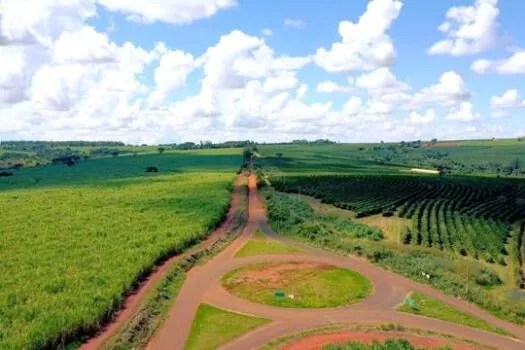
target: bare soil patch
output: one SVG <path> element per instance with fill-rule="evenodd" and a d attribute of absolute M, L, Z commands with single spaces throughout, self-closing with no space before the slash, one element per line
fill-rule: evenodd
<path fill-rule="evenodd" d="M 281 350 L 322 350 L 326 345 L 348 343 L 353 341 L 365 344 L 371 344 L 375 340 L 383 342 L 388 339 L 405 339 L 417 347 L 421 347 L 431 349 L 435 349 L 450 345 L 455 350 L 472 350 L 481 348 L 473 345 L 462 344 L 453 340 L 442 338 L 432 338 L 414 335 L 410 334 L 385 332 L 341 332 L 339 333 L 334 333 L 313 335 L 304 337 L 290 344 L 281 347 Z"/>

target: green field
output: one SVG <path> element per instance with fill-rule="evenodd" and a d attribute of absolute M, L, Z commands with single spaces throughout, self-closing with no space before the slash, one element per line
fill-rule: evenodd
<path fill-rule="evenodd" d="M 442 320 L 488 331 L 507 336 L 509 335 L 508 333 L 487 323 L 486 321 L 446 304 L 436 299 L 419 292 L 416 292 L 411 294 L 397 310 L 405 312 Z"/>
<path fill-rule="evenodd" d="M 275 240 L 272 240 L 265 237 L 260 231 L 256 231 L 254 237 L 250 240 L 236 253 L 235 257 L 244 257 L 257 255 L 274 254 L 293 254 L 300 253 L 300 250 Z"/>
<path fill-rule="evenodd" d="M 228 208 L 233 180 L 241 162 L 240 149 L 194 151 L 95 159 L 81 162 L 72 167 L 54 165 L 17 170 L 15 176 L 0 179 L 0 232 L 2 239 L 0 245 L 0 348 L 13 349 L 56 347 L 77 335 L 94 329 L 116 309 L 126 292 L 160 260 L 181 251 L 206 235 L 221 219 Z M 145 173 L 147 166 L 158 166 L 159 173 Z"/>
<path fill-rule="evenodd" d="M 488 141 L 468 141 L 457 146 L 443 145 L 414 148 L 406 151 L 410 161 L 397 161 L 393 158 L 387 162 L 371 155 L 389 147 L 402 147 L 398 144 L 352 145 L 339 144 L 319 145 L 264 145 L 259 147 L 260 158 L 256 162 L 259 172 L 261 186 L 266 185 L 263 177 L 269 180 L 273 188 L 263 189 L 271 225 L 276 231 L 313 244 L 366 257 L 376 263 L 419 281 L 430 284 L 448 294 L 468 299 L 498 316 L 522 324 L 525 312 L 524 293 L 518 290 L 524 284 L 519 275 L 524 263 L 525 181 L 516 171 L 508 176 L 487 170 L 473 172 L 467 169 L 482 164 Z M 412 167 L 420 166 L 432 169 L 425 163 L 419 164 L 412 155 L 427 149 L 437 150 L 446 147 L 452 148 L 446 158 L 456 157 L 465 159 L 464 171 L 458 166 L 450 168 L 441 175 L 427 175 L 410 171 Z M 491 152 L 507 155 L 498 158 L 507 160 L 525 156 L 525 143 L 511 140 L 490 141 Z M 421 278 L 422 271 L 432 271 L 430 280 Z M 455 153 L 453 149 L 466 151 L 468 146 L 468 154 Z M 470 290 L 465 284 L 466 279 L 470 280 Z"/>
<path fill-rule="evenodd" d="M 198 309 L 184 350 L 211 350 L 216 349 L 221 345 L 255 328 L 263 325 L 269 322 L 269 320 L 227 311 L 205 304 L 201 304 Z"/>
<path fill-rule="evenodd" d="M 279 307 L 302 308 L 320 308 L 335 307 L 353 304 L 367 297 L 372 292 L 372 286 L 369 280 L 358 273 L 349 270 L 326 265 L 293 263 L 279 263 L 261 263 L 240 268 L 225 275 L 222 280 L 223 286 L 230 292 L 239 297 L 255 302 Z"/>

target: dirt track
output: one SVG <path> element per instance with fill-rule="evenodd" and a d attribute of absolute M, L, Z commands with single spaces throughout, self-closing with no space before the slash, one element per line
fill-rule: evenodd
<path fill-rule="evenodd" d="M 178 262 L 188 257 L 192 254 L 210 247 L 228 232 L 233 230 L 236 224 L 234 221 L 235 215 L 239 210 L 243 195 L 241 179 L 239 176 L 234 186 L 229 210 L 226 219 L 217 229 L 212 232 L 204 242 L 182 254 L 172 257 L 154 269 L 147 279 L 143 281 L 135 291 L 127 297 L 122 309 L 118 312 L 112 322 L 107 325 L 95 336 L 89 339 L 89 341 L 81 346 L 79 350 L 91 350 L 100 349 L 110 338 L 114 336 L 119 329 L 134 316 L 147 295 L 164 276 L 169 269 Z"/>
<path fill-rule="evenodd" d="M 268 318 L 274 322 L 246 334 L 221 347 L 222 350 L 240 350 L 255 349 L 278 337 L 314 328 L 335 324 L 359 323 L 366 324 L 391 323 L 401 324 L 407 327 L 423 329 L 457 336 L 502 349 L 525 349 L 525 329 L 499 319 L 464 301 L 446 296 L 435 290 L 378 267 L 361 259 L 341 256 L 278 236 L 267 224 L 265 211 L 262 203 L 258 196 L 255 177 L 251 176 L 249 183 L 249 221 L 240 237 L 221 253 L 204 265 L 196 267 L 189 272 L 187 280 L 178 296 L 165 324 L 154 337 L 148 346 L 150 350 L 182 349 L 189 334 L 193 318 L 200 303 L 208 303 L 221 308 Z M 366 276 L 374 285 L 374 293 L 361 303 L 342 308 L 322 309 L 290 309 L 273 307 L 254 303 L 236 297 L 228 293 L 221 285 L 220 281 L 223 274 L 245 265 L 265 261 L 306 261 L 333 265 L 354 270 Z M 433 319 L 396 312 L 395 309 L 410 291 L 420 291 L 479 317 L 494 325 L 515 335 L 518 340 L 471 328 Z M 305 254 L 261 256 L 234 258 L 236 253 L 259 227 L 270 237 L 301 248 Z"/>

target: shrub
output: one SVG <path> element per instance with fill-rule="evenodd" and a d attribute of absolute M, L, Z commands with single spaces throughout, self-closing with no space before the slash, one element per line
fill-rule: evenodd
<path fill-rule="evenodd" d="M 487 269 L 482 269 L 479 274 L 475 277 L 475 280 L 477 284 L 483 286 L 490 287 L 503 284 L 502 283 L 502 281 L 498 275 L 494 272 Z"/>
<path fill-rule="evenodd" d="M 7 171 L 1 171 L 0 173 L 0 177 L 9 177 L 15 175 L 11 172 Z"/>
<path fill-rule="evenodd" d="M 146 172 L 151 173 L 156 173 L 160 170 L 157 167 L 153 166 L 149 166 L 146 168 Z"/>

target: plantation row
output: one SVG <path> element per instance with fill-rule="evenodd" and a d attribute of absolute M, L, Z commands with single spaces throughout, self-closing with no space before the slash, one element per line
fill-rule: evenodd
<path fill-rule="evenodd" d="M 467 180 L 455 181 L 451 179 L 398 176 L 307 176 L 303 177 L 271 178 L 272 183 L 279 191 L 301 193 L 315 197 L 341 208 L 354 211 L 358 217 L 379 214 L 390 216 L 397 212 L 400 217 L 411 219 L 413 223 L 412 228 L 403 235 L 404 243 L 453 251 L 492 263 L 497 262 L 505 266 L 506 245 L 510 236 L 510 225 L 525 218 L 525 191 L 523 185 L 495 183 L 489 184 L 484 180 Z"/>
<path fill-rule="evenodd" d="M 331 176 L 276 177 L 269 179 L 276 189 L 284 192 L 301 193 L 312 196 L 341 208 L 353 211 L 360 217 L 394 211 L 400 209 L 411 211 L 418 207 L 423 200 L 431 200 L 444 199 L 452 201 L 451 211 L 471 215 L 477 217 L 490 218 L 511 223 L 515 222 L 525 217 L 525 185 L 520 185 L 496 183 L 483 180 L 462 180 L 406 176 Z"/>
<path fill-rule="evenodd" d="M 472 216 L 458 213 L 454 211 L 455 201 L 443 199 L 424 199 L 416 205 L 402 207 L 399 212 L 399 216 L 412 219 L 414 223 L 413 228 L 405 233 L 402 241 L 406 244 L 413 244 L 455 251 L 463 255 L 470 255 L 476 258 L 481 258 L 491 263 L 497 262 L 505 266 L 505 257 L 507 253 L 505 246 L 509 237 L 509 225 L 499 220 L 479 218 Z"/>

